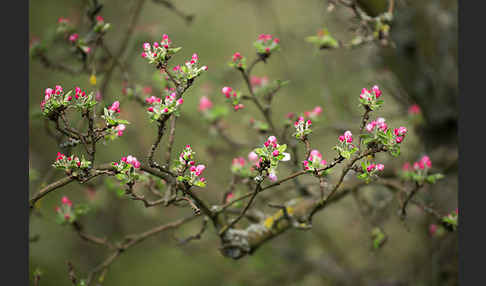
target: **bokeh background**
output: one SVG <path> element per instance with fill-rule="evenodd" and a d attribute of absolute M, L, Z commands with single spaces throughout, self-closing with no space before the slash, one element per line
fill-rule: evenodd
<path fill-rule="evenodd" d="M 288 112 L 302 113 L 320 105 L 324 112 L 315 126 L 311 142 L 329 162 L 336 155 L 332 149 L 340 132 L 348 129 L 358 134 L 360 113 L 357 100 L 361 89 L 376 84 L 384 91 L 385 107 L 374 116 L 384 116 L 391 126 L 404 125 L 410 129 L 399 158 L 393 160 L 381 153 L 376 159 L 385 162 L 387 176 L 395 176 L 405 161 L 414 162 L 426 153 L 431 157 L 434 170 L 445 174 L 446 178 L 422 190 L 418 197 L 445 215 L 457 207 L 457 115 L 457 1 L 396 1 L 395 20 L 390 33 L 395 47 L 372 44 L 356 49 L 319 50 L 303 40 L 325 26 L 337 38 L 345 42 L 351 40 L 356 23 L 350 10 L 338 5 L 330 14 L 327 1 L 251 0 L 218 0 L 204 1 L 182 0 L 173 2 L 179 10 L 195 16 L 191 24 L 163 5 L 146 0 L 133 36 L 121 60 L 126 61 L 134 81 L 141 86 L 151 86 L 156 96 L 161 84 L 160 75 L 140 57 L 143 42 L 160 40 L 163 33 L 167 33 L 176 45 L 184 47 L 171 63 L 182 63 L 195 52 L 210 70 L 200 77 L 184 96 L 185 102 L 177 126 L 174 154 L 179 152 L 185 144 L 192 144 L 199 161 L 206 163 L 207 188 L 200 191 L 202 197 L 214 204 L 218 204 L 230 181 L 232 158 L 247 155 L 251 148 L 231 149 L 203 119 L 197 109 L 200 97 L 206 95 L 216 104 L 225 105 L 220 88 L 226 85 L 245 90 L 240 74 L 226 65 L 236 50 L 251 60 L 256 56 L 252 43 L 260 33 L 273 33 L 281 39 L 281 51 L 271 56 L 267 63 L 256 66 L 253 75 L 291 81 L 274 97 L 272 118 L 280 131 Z M 350 196 L 316 215 L 312 231 L 290 230 L 262 247 L 253 255 L 235 262 L 220 255 L 218 238 L 211 225 L 201 239 L 178 247 L 177 240 L 198 231 L 200 223 L 195 221 L 177 230 L 160 234 L 127 251 L 112 265 L 105 278 L 105 285 L 457 285 L 457 233 L 431 237 L 428 229 L 432 219 L 411 204 L 405 224 L 399 220 L 397 198 L 382 188 L 374 187 L 364 188 L 360 199 L 373 206 L 372 215 L 364 216 L 360 211 L 360 201 Z M 141 203 L 121 198 L 110 186 L 117 183 L 98 178 L 88 185 L 71 184 L 41 199 L 38 210 L 30 216 L 30 236 L 36 240 L 29 243 L 31 273 L 37 268 L 43 270 L 41 285 L 71 285 L 67 273 L 66 260 L 72 261 L 81 277 L 105 258 L 107 251 L 82 241 L 71 228 L 55 224 L 55 208 L 63 195 L 68 195 L 74 203 L 89 203 L 92 212 L 80 219 L 88 232 L 115 240 L 129 233 L 135 233 L 188 214 L 190 209 L 156 207 L 147 209 Z M 99 90 L 104 74 L 97 75 L 97 85 L 90 85 L 89 73 L 75 76 L 46 68 L 40 61 L 31 60 L 29 68 L 30 146 L 30 194 L 64 175 L 50 167 L 60 147 L 47 133 L 45 120 L 39 117 L 39 107 L 45 88 L 60 84 L 67 90 L 77 85 L 92 91 Z M 150 124 L 143 107 L 123 94 L 122 74 L 117 68 L 100 104 L 104 107 L 117 99 L 121 102 L 121 117 L 131 122 L 122 138 L 97 147 L 97 163 L 117 161 L 128 154 L 144 159 L 156 135 L 156 126 Z M 69 51 L 67 44 L 53 41 L 57 19 L 62 16 L 79 25 L 88 22 L 84 14 L 86 1 L 31 0 L 29 10 L 30 37 L 52 43 L 47 53 L 51 58 L 76 68 L 80 64 Z M 116 51 L 126 30 L 130 13 L 136 1 L 104 0 L 101 14 L 112 26 L 105 39 L 107 46 Z M 264 119 L 248 101 L 243 111 L 229 113 L 223 120 L 231 139 L 258 145 L 269 135 L 261 135 L 249 126 L 249 118 Z M 289 184 L 261 196 L 262 201 L 282 202 L 297 195 Z M 370 233 L 373 226 L 380 226 L 389 237 L 383 248 L 373 251 Z M 421 123 L 412 120 L 406 111 L 415 102 L 421 107 L 423 118 Z M 278 174 L 281 178 L 292 172 L 291 168 L 282 166 Z M 372 9 L 380 5 L 379 1 L 362 1 Z M 271 215 L 272 210 L 259 201 L 258 206 Z M 76 147 L 72 153 L 82 154 L 82 149 Z M 159 150 L 157 158 L 162 158 L 164 151 Z"/>

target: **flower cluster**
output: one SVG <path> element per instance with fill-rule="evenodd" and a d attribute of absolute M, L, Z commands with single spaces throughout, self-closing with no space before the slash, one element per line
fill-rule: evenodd
<path fill-rule="evenodd" d="M 72 107 L 82 111 L 82 110 L 91 108 L 96 104 L 96 100 L 93 97 L 93 93 L 87 94 L 78 87 L 75 88 L 74 97 L 72 96 L 73 90 L 65 93 L 61 85 L 56 85 L 54 89 L 50 88 L 46 88 L 44 98 L 40 105 L 43 115 L 48 117 L 56 113 L 58 113 L 68 108 L 68 107 Z"/>
<path fill-rule="evenodd" d="M 67 172 L 71 173 L 76 170 L 81 170 L 90 168 L 91 164 L 91 162 L 84 159 L 84 157 L 80 158 L 74 155 L 68 156 L 65 155 L 59 152 L 58 151 L 57 156 L 55 161 L 52 166 L 59 169 L 63 169 Z"/>
<path fill-rule="evenodd" d="M 381 97 L 382 93 L 382 92 L 377 85 L 375 85 L 369 90 L 365 88 L 362 89 L 360 96 L 360 103 L 367 108 L 371 110 L 375 110 L 380 107 L 383 103 L 383 100 L 379 99 Z"/>
<path fill-rule="evenodd" d="M 126 128 L 126 124 L 130 123 L 126 120 L 118 118 L 120 111 L 120 101 L 115 101 L 112 105 L 107 108 L 104 108 L 104 113 L 101 117 L 105 120 L 109 131 L 111 131 L 104 137 L 107 139 L 114 139 L 117 135 L 118 137 L 123 135 L 123 132 Z"/>
<path fill-rule="evenodd" d="M 248 158 L 249 162 L 248 162 L 242 157 L 234 158 L 232 161 L 231 169 L 232 173 L 241 177 L 251 177 L 255 175 L 255 165 L 258 161 L 258 156 L 255 152 L 250 152 L 248 156 Z"/>
<path fill-rule="evenodd" d="M 408 162 L 405 163 L 402 168 L 401 177 L 406 180 L 411 180 L 421 184 L 425 181 L 425 182 L 433 184 L 439 179 L 443 179 L 443 175 L 439 173 L 433 174 L 429 174 L 429 170 L 432 166 L 432 163 L 428 155 L 424 155 L 420 160 L 411 164 Z"/>
<path fill-rule="evenodd" d="M 64 196 L 61 199 L 61 206 L 56 206 L 55 210 L 57 215 L 56 220 L 59 224 L 70 223 L 74 222 L 76 217 L 72 203 L 69 199 L 68 197 Z"/>
<path fill-rule="evenodd" d="M 117 171 L 116 178 L 121 181 L 121 184 L 132 184 L 140 177 L 135 171 L 135 169 L 140 169 L 141 165 L 137 158 L 131 155 L 129 155 L 121 158 L 120 162 L 113 162 L 112 165 L 115 169 Z"/>
<path fill-rule="evenodd" d="M 411 115 L 417 115 L 421 114 L 421 110 L 419 106 L 416 104 L 411 105 L 408 109 L 408 114 Z"/>
<path fill-rule="evenodd" d="M 385 119 L 381 117 L 372 121 L 365 126 L 366 131 L 368 131 L 368 134 L 362 134 L 361 136 L 363 144 L 370 146 L 372 144 L 381 144 L 387 147 L 390 152 L 393 156 L 398 156 L 400 151 L 399 145 L 403 140 L 408 131 L 407 128 L 402 126 L 398 128 L 393 129 L 393 132 L 389 129 Z"/>
<path fill-rule="evenodd" d="M 260 34 L 257 39 L 254 43 L 254 47 L 257 49 L 257 53 L 261 55 L 265 55 L 267 56 L 271 54 L 273 52 L 278 51 L 280 47 L 279 42 L 281 41 L 277 38 L 275 38 L 270 34 Z"/>
<path fill-rule="evenodd" d="M 313 110 L 304 112 L 304 116 L 305 118 L 309 118 L 315 120 L 319 117 L 322 112 L 322 107 L 318 106 L 315 106 Z"/>
<path fill-rule="evenodd" d="M 356 148 L 352 142 L 353 142 L 353 136 L 350 130 L 344 132 L 344 134 L 339 136 L 338 138 L 340 142 L 339 144 L 333 147 L 333 149 L 337 150 L 340 155 L 341 156 L 347 159 L 349 159 L 352 154 L 356 152 L 359 148 Z"/>
<path fill-rule="evenodd" d="M 200 99 L 199 103 L 198 110 L 202 112 L 206 112 L 212 108 L 213 104 L 210 99 L 206 96 L 202 96 Z"/>
<path fill-rule="evenodd" d="M 111 24 L 110 23 L 106 23 L 103 17 L 99 15 L 97 16 L 96 17 L 96 23 L 93 29 L 96 33 L 104 33 L 111 28 Z"/>
<path fill-rule="evenodd" d="M 442 221 L 447 224 L 453 229 L 451 230 L 456 230 L 458 226 L 458 209 L 456 208 L 457 209 L 453 212 L 442 218 Z"/>
<path fill-rule="evenodd" d="M 182 47 L 175 48 L 171 48 L 172 41 L 169 38 L 167 34 L 163 34 L 161 43 L 155 41 L 152 45 L 147 42 L 143 44 L 143 51 L 141 55 L 144 58 L 148 60 L 150 64 L 157 64 L 157 65 L 166 63 L 170 58 L 173 55 L 179 51 Z"/>
<path fill-rule="evenodd" d="M 294 136 L 298 139 L 302 139 L 303 141 L 306 137 L 308 135 L 312 133 L 312 131 L 310 128 L 311 124 L 312 126 L 312 122 L 309 118 L 309 120 L 305 120 L 304 117 L 300 116 L 294 123 L 294 127 L 296 128 L 296 133 L 295 131 Z"/>
<path fill-rule="evenodd" d="M 198 54 L 194 53 L 189 61 L 186 61 L 185 65 L 181 66 L 178 65 L 173 68 L 173 70 L 175 78 L 181 81 L 186 81 L 191 80 L 195 78 L 200 75 L 203 71 L 207 71 L 209 67 L 205 66 L 199 67 L 199 59 Z"/>
<path fill-rule="evenodd" d="M 255 76 L 251 76 L 250 80 L 251 86 L 255 88 L 259 88 L 267 86 L 269 84 L 269 80 L 267 76 L 259 77 Z"/>
<path fill-rule="evenodd" d="M 357 176 L 359 179 L 363 179 L 368 183 L 374 175 L 375 177 L 378 172 L 385 170 L 384 169 L 384 165 L 379 163 L 378 164 L 365 161 L 363 161 L 361 167 L 362 165 L 362 173 Z"/>
<path fill-rule="evenodd" d="M 284 152 L 287 148 L 286 144 L 279 145 L 275 136 L 269 136 L 265 142 L 263 147 L 254 149 L 253 152 L 258 156 L 258 160 L 255 164 L 257 170 L 261 172 L 264 170 L 266 170 L 271 180 L 277 177 L 275 172 L 279 162 L 282 161 L 286 161 L 290 160 L 290 154 Z M 251 155 L 253 158 L 254 156 L 252 153 Z"/>
<path fill-rule="evenodd" d="M 232 87 L 224 86 L 221 91 L 224 96 L 226 97 L 227 101 L 231 103 L 235 111 L 239 110 L 245 107 L 244 106 L 244 105 L 240 103 L 241 95 L 239 92 L 233 91 Z"/>
<path fill-rule="evenodd" d="M 195 153 L 192 149 L 190 145 L 186 145 L 184 149 L 181 153 L 178 159 L 174 161 L 174 165 L 173 169 L 180 174 L 177 179 L 182 182 L 184 182 L 192 186 L 205 187 L 206 183 L 206 179 L 200 176 L 205 169 L 205 165 L 200 164 L 196 166 L 194 159 L 194 155 Z M 185 175 L 185 171 L 189 168 L 189 175 Z"/>
<path fill-rule="evenodd" d="M 245 70 L 246 68 L 246 58 L 242 56 L 239 52 L 235 52 L 232 57 L 232 61 L 230 63 L 229 61 L 229 66 L 233 67 L 233 68 Z"/>
<path fill-rule="evenodd" d="M 308 159 L 304 161 L 303 162 L 303 166 L 304 170 L 309 171 L 313 171 L 324 168 L 327 163 L 325 159 L 323 159 L 321 153 L 317 150 L 312 150 L 309 155 Z"/>
<path fill-rule="evenodd" d="M 56 218 L 56 222 L 60 224 L 72 223 L 75 222 L 78 217 L 85 214 L 89 211 L 89 207 L 86 205 L 80 204 L 74 207 L 72 202 L 71 201 L 67 196 L 63 196 L 61 199 L 61 206 L 56 206 L 55 209 L 57 215 Z"/>
<path fill-rule="evenodd" d="M 144 100 L 150 105 L 147 109 L 148 114 L 150 115 L 150 119 L 155 121 L 160 119 L 164 115 L 168 115 L 174 112 L 178 115 L 178 107 L 184 102 L 183 98 L 176 99 L 178 98 L 175 92 L 166 96 L 162 102 L 162 99 L 154 96 L 148 97 Z"/>

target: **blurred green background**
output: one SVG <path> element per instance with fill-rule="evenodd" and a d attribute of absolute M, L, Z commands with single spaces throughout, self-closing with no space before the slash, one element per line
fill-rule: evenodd
<path fill-rule="evenodd" d="M 251 148 L 233 150 L 202 120 L 197 108 L 200 97 L 206 95 L 216 104 L 225 104 L 220 89 L 226 85 L 246 91 L 240 74 L 226 65 L 236 51 L 251 59 L 255 57 L 253 42 L 261 32 L 274 34 L 281 39 L 281 51 L 272 55 L 267 63 L 256 66 L 253 75 L 291 81 L 274 97 L 272 118 L 280 131 L 288 112 L 302 113 L 320 105 L 324 113 L 316 124 L 311 140 L 312 147 L 319 150 L 328 161 L 332 160 L 337 136 L 346 129 L 358 135 L 360 112 L 358 97 L 361 89 L 376 84 L 384 91 L 385 107 L 373 115 L 386 117 L 390 126 L 406 125 L 410 131 L 403 145 L 402 154 L 395 160 L 384 154 L 377 155 L 377 160 L 385 163 L 388 176 L 393 176 L 406 161 L 416 161 L 424 154 L 430 154 L 435 170 L 446 174 L 446 179 L 424 189 L 420 196 L 443 214 L 450 212 L 457 206 L 457 41 L 457 2 L 450 1 L 397 1 L 395 20 L 391 32 L 396 48 L 372 44 L 353 50 L 320 51 L 303 40 L 325 26 L 337 38 L 348 42 L 353 36 L 352 28 L 356 23 L 350 10 L 339 6 L 330 14 L 327 1 L 253 0 L 222 0 L 202 1 L 174 0 L 177 9 L 196 16 L 190 26 L 175 13 L 161 5 L 146 0 L 133 36 L 123 56 L 131 72 L 131 78 L 139 85 L 157 87 L 159 74 L 140 57 L 143 42 L 160 40 L 163 33 L 168 34 L 176 46 L 184 47 L 170 62 L 181 64 L 197 51 L 201 63 L 209 67 L 208 72 L 199 77 L 185 95 L 182 115 L 178 120 L 173 156 L 190 143 L 199 161 L 206 164 L 207 188 L 198 191 L 203 198 L 214 204 L 218 204 L 230 181 L 232 158 L 247 155 Z M 363 190 L 363 197 L 374 206 L 372 219 L 361 216 L 357 201 L 351 196 L 317 214 L 311 231 L 290 230 L 262 247 L 253 255 L 234 261 L 220 255 L 218 238 L 211 225 L 201 239 L 179 247 L 176 240 L 199 231 L 200 219 L 179 229 L 160 234 L 127 251 L 112 265 L 105 278 L 104 285 L 433 285 L 457 285 L 457 233 L 432 238 L 427 230 L 432 219 L 412 205 L 405 225 L 398 219 L 396 198 L 381 188 L 370 187 Z M 71 184 L 41 199 L 39 210 L 30 216 L 30 237 L 38 236 L 38 240 L 30 243 L 30 274 L 39 267 L 42 271 L 41 285 L 71 285 L 67 273 L 66 260 L 72 261 L 81 277 L 105 258 L 107 251 L 82 241 L 69 227 L 56 224 L 54 208 L 65 194 L 75 203 L 88 203 L 93 210 L 81 220 L 87 232 L 116 239 L 189 214 L 190 208 L 157 207 L 145 209 L 142 203 L 121 198 L 109 188 L 103 178 L 97 178 L 89 185 Z M 50 167 L 60 147 L 46 134 L 45 123 L 38 115 L 45 88 L 60 84 L 67 90 L 79 86 L 92 92 L 99 89 L 104 75 L 97 75 L 97 86 L 90 85 L 89 74 L 73 76 L 47 68 L 38 61 L 31 60 L 29 68 L 30 130 L 30 195 L 47 183 L 63 177 L 63 173 Z M 146 113 L 137 102 L 128 100 L 122 93 L 122 74 L 116 70 L 100 105 L 105 106 L 116 100 L 121 102 L 121 117 L 131 122 L 122 138 L 97 147 L 97 164 L 115 161 L 130 154 L 144 160 L 156 134 L 156 126 L 149 123 Z M 29 9 L 30 38 L 37 37 L 42 41 L 52 37 L 59 17 L 67 17 L 78 26 L 86 22 L 84 14 L 85 1 L 32 0 Z M 126 30 L 131 9 L 136 1 L 106 0 L 100 14 L 112 25 L 104 41 L 112 51 L 116 51 Z M 256 145 L 262 143 L 265 137 L 249 127 L 250 118 L 263 119 L 250 101 L 243 111 L 229 113 L 224 121 L 231 138 Z M 66 65 L 79 66 L 64 42 L 48 49 L 48 55 Z M 282 202 L 297 195 L 289 189 L 291 183 L 261 196 L 265 201 Z M 379 250 L 372 250 L 370 233 L 373 226 L 380 226 L 388 236 L 388 242 Z M 409 120 L 407 109 L 413 103 L 418 103 L 424 112 L 425 121 L 419 127 Z M 292 173 L 290 166 L 281 166 L 278 177 Z M 273 211 L 260 201 L 258 206 L 270 215 Z M 162 159 L 166 151 L 159 149 L 157 158 Z M 82 148 L 75 147 L 73 153 L 82 155 Z M 313 183 L 312 178 L 303 178 L 302 183 Z"/>

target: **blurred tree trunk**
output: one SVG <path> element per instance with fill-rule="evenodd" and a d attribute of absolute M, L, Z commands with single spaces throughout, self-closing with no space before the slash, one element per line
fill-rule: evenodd
<path fill-rule="evenodd" d="M 409 1 L 395 10 L 395 19 L 392 27 L 391 36 L 396 45 L 396 49 L 381 49 L 382 64 L 393 72 L 397 77 L 412 103 L 417 103 L 421 109 L 426 122 L 417 129 L 425 144 L 425 151 L 429 152 L 442 145 L 453 149 L 457 149 L 458 113 L 458 74 L 457 53 L 458 49 L 457 20 L 457 0 L 432 0 L 430 1 Z"/>

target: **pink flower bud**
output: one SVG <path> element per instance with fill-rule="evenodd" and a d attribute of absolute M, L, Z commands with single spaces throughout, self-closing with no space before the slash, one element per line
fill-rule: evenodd
<path fill-rule="evenodd" d="M 62 204 L 63 204 L 67 205 L 72 206 L 72 203 L 67 196 L 63 196 L 61 200 Z"/>
<path fill-rule="evenodd" d="M 254 162 L 258 160 L 258 155 L 254 152 L 253 151 L 249 153 L 248 156 L 249 161 Z"/>
<path fill-rule="evenodd" d="M 104 22 L 104 18 L 102 16 L 98 15 L 96 18 L 97 22 Z"/>
<path fill-rule="evenodd" d="M 158 42 L 154 42 L 153 45 L 154 48 L 158 48 L 159 47 L 159 43 Z"/>
<path fill-rule="evenodd" d="M 69 42 L 70 40 L 73 44 L 79 37 L 79 35 L 75 33 L 75 34 L 70 35 L 69 38 Z"/>
<path fill-rule="evenodd" d="M 378 86 L 376 85 L 372 87 L 372 90 L 375 94 L 377 99 L 378 98 L 380 97 L 382 93 Z"/>
<path fill-rule="evenodd" d="M 179 105 L 183 104 L 184 101 L 183 98 L 181 98 L 177 100 L 176 104 Z"/>
<path fill-rule="evenodd" d="M 272 154 L 275 158 L 277 156 L 279 155 L 279 151 L 278 150 L 274 150 Z"/>
<path fill-rule="evenodd" d="M 431 236 L 432 234 L 432 236 L 436 233 L 438 226 L 435 224 L 430 224 L 429 227 L 429 232 Z"/>
<path fill-rule="evenodd" d="M 146 58 L 147 56 L 146 52 L 142 52 L 141 55 L 142 58 Z"/>
<path fill-rule="evenodd" d="M 395 141 L 396 139 L 396 143 L 401 143 L 403 141 L 403 137 L 399 136 L 397 137 L 396 137 Z"/>
<path fill-rule="evenodd" d="M 419 106 L 417 104 L 413 104 L 413 105 L 409 107 L 408 112 L 409 114 L 413 115 L 420 114 L 421 110 Z"/>
<path fill-rule="evenodd" d="M 376 166 L 376 170 L 381 171 L 385 170 L 384 169 L 384 165 L 382 164 L 377 164 Z"/>
<path fill-rule="evenodd" d="M 202 66 L 201 69 L 205 71 L 209 70 L 208 69 L 208 67 L 206 66 Z"/>
<path fill-rule="evenodd" d="M 222 93 L 228 96 L 232 91 L 232 89 L 233 88 L 229 87 L 226 86 L 222 88 Z"/>
<path fill-rule="evenodd" d="M 154 108 L 153 107 L 149 107 L 146 109 L 150 112 L 154 112 Z"/>
<path fill-rule="evenodd" d="M 212 103 L 209 99 L 208 97 L 204 96 L 200 98 L 199 107 L 199 111 L 205 111 L 211 108 L 213 104 Z"/>

